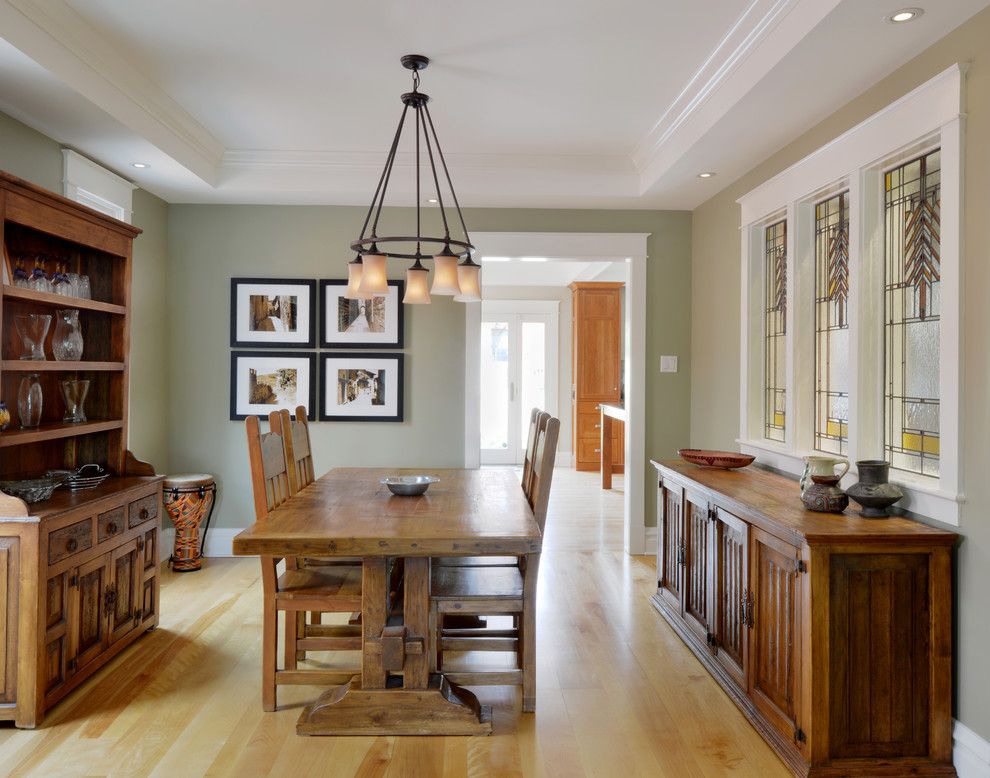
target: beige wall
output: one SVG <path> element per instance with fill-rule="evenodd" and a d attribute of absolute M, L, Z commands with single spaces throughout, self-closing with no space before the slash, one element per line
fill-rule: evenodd
<path fill-rule="evenodd" d="M 252 518 L 242 423 L 228 421 L 229 389 L 229 279 L 233 276 L 343 277 L 350 256 L 345 248 L 362 222 L 363 209 L 346 207 L 170 205 L 168 230 L 170 326 L 169 452 L 172 469 L 217 473 L 223 493 L 214 522 L 217 527 L 245 526 Z M 464 460 L 464 308 L 448 299 L 437 299 L 429 306 L 409 306 L 406 311 L 406 420 L 402 423 L 320 423 L 313 426 L 314 453 L 320 469 L 347 464 L 393 466 L 459 466 Z M 464 213 L 469 225 L 477 231 L 649 232 L 649 300 L 647 345 L 652 366 L 661 352 L 682 355 L 682 373 L 670 375 L 647 370 L 647 456 L 668 456 L 688 439 L 688 394 L 690 214 L 685 212 L 470 209 Z M 412 211 L 391 209 L 383 217 L 389 225 L 410 226 Z M 655 493 L 648 489 L 647 517 L 653 523 Z"/>
<path fill-rule="evenodd" d="M 966 81 L 967 120 L 965 149 L 964 278 L 964 401 L 962 418 L 965 450 L 963 474 L 966 495 L 960 531 L 963 536 L 957 555 L 957 614 L 956 629 L 957 685 L 956 694 L 957 718 L 985 738 L 990 738 L 990 676 L 986 665 L 990 640 L 990 609 L 986 604 L 990 583 L 990 519 L 985 508 L 990 502 L 990 415 L 986 409 L 990 370 L 987 345 L 990 328 L 990 272 L 988 260 L 990 249 L 990 84 L 990 10 L 984 11 L 694 210 L 692 256 L 691 445 L 734 448 L 739 426 L 738 389 L 739 385 L 740 211 L 735 199 L 956 62 L 972 63 Z"/>
<path fill-rule="evenodd" d="M 557 413 L 561 423 L 558 444 L 558 453 L 572 453 L 572 428 L 573 424 L 570 392 L 572 376 L 572 291 L 565 287 L 539 286 L 499 286 L 485 288 L 485 300 L 551 300 L 559 303 L 558 316 L 558 384 Z"/>
<path fill-rule="evenodd" d="M 133 251 L 134 272 L 132 284 L 133 313 L 131 323 L 131 372 L 129 445 L 136 456 L 151 463 L 161 472 L 167 471 L 166 366 L 163 344 L 167 339 L 167 323 L 164 293 L 167 258 L 166 243 L 167 203 L 139 188 L 133 192 L 133 224 L 145 231 L 135 241 Z M 62 157 L 60 144 L 0 112 L 0 169 L 58 193 L 62 191 Z"/>

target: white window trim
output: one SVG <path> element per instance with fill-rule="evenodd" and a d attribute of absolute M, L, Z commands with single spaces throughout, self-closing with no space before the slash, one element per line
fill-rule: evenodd
<path fill-rule="evenodd" d="M 898 161 L 935 147 L 941 148 L 941 299 L 945 302 L 940 317 L 940 475 L 938 479 L 891 469 L 891 479 L 905 490 L 905 499 L 897 507 L 958 526 L 961 505 L 965 500 L 961 478 L 962 440 L 960 422 L 962 376 L 961 351 L 962 323 L 962 144 L 965 114 L 963 108 L 965 65 L 956 64 L 740 198 L 741 228 L 740 447 L 763 463 L 792 474 L 803 472 L 803 456 L 811 454 L 813 417 L 803 412 L 800 400 L 795 414 L 795 391 L 805 391 L 808 378 L 797 368 L 796 357 L 808 357 L 794 346 L 796 339 L 806 340 L 807 327 L 800 326 L 794 289 L 802 284 L 799 275 L 807 275 L 806 249 L 808 208 L 826 192 L 846 183 L 850 192 L 850 253 L 849 460 L 882 457 L 882 368 L 867 369 L 878 349 L 883 354 L 883 332 L 867 322 L 871 311 L 861 305 L 860 286 L 870 282 L 861 259 L 863 252 L 882 250 L 876 242 L 880 218 L 880 173 Z M 754 327 L 762 333 L 762 320 L 752 321 L 763 310 L 753 307 L 751 283 L 758 279 L 753 264 L 762 260 L 754 233 L 783 210 L 788 218 L 788 261 L 787 426 L 783 445 L 764 439 L 762 428 L 753 429 L 752 420 L 762 417 L 762 337 L 752 337 Z M 846 481 L 853 483 L 856 475 L 854 467 Z"/>
<path fill-rule="evenodd" d="M 67 198 L 124 222 L 131 223 L 132 217 L 132 198 L 135 185 L 95 162 L 71 149 L 63 148 L 63 194 Z"/>

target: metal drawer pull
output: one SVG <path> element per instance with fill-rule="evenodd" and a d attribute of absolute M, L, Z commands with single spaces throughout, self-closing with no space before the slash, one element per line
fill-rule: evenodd
<path fill-rule="evenodd" d="M 599 448 L 595 448 L 594 451 L 594 453 L 601 453 L 601 449 Z"/>
<path fill-rule="evenodd" d="M 75 552 L 78 548 L 78 542 L 76 538 L 69 538 L 66 543 L 66 550 L 70 553 Z"/>
<path fill-rule="evenodd" d="M 106 529 L 109 534 L 115 534 L 118 532 L 118 528 L 117 523 L 111 522 L 106 525 Z"/>
<path fill-rule="evenodd" d="M 139 515 L 140 519 L 145 520 L 149 518 L 150 514 L 148 508 L 140 508 Z"/>

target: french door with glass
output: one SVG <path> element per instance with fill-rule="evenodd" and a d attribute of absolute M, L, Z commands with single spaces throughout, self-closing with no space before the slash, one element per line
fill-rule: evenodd
<path fill-rule="evenodd" d="M 481 336 L 481 406 L 481 464 L 522 464 L 531 409 L 535 406 L 556 414 L 557 382 L 557 303 L 538 301 L 484 301 L 482 310 Z"/>

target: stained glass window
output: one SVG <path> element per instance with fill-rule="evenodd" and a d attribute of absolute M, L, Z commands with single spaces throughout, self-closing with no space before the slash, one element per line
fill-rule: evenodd
<path fill-rule="evenodd" d="M 849 281 L 849 193 L 843 192 L 817 204 L 815 208 L 815 301 L 814 305 L 815 327 L 815 449 L 840 454 L 847 454 L 848 432 L 849 382 L 848 373 L 849 351 L 848 293 Z"/>
<path fill-rule="evenodd" d="M 786 221 L 782 220 L 765 227 L 765 284 L 766 294 L 764 320 L 765 339 L 764 376 L 765 395 L 764 402 L 765 438 L 779 442 L 785 442 L 785 377 L 786 354 L 785 350 L 787 297 L 786 290 Z"/>
<path fill-rule="evenodd" d="M 885 286 L 884 445 L 886 457 L 895 468 L 935 477 L 939 476 L 939 409 L 940 216 L 940 152 L 936 150 L 886 173 L 885 180 Z"/>

